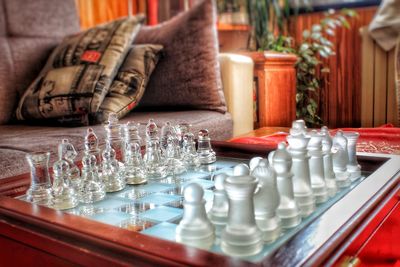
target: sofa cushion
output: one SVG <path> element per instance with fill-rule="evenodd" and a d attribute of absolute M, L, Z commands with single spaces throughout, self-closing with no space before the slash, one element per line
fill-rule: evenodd
<path fill-rule="evenodd" d="M 163 46 L 157 45 L 147 44 L 149 45 L 134 45 L 131 49 L 124 62 L 118 71 L 118 73 L 113 81 L 109 92 L 100 106 L 99 110 L 96 114 L 95 119 L 98 123 L 106 122 L 110 113 L 117 113 L 118 118 L 122 118 L 138 104 L 142 97 L 151 74 L 156 66 Z"/>
<path fill-rule="evenodd" d="M 226 109 L 225 100 L 223 94 L 220 76 L 219 65 L 217 57 L 218 51 L 218 45 L 216 29 L 216 15 L 212 0 L 205 0 L 186 12 L 181 13 L 170 20 L 160 25 L 143 27 L 135 40 L 135 44 L 152 43 L 164 45 L 164 56 L 160 61 L 152 75 L 145 93 L 138 108 L 146 108 L 150 110 L 154 107 L 172 109 L 202 109 L 215 110 L 224 113 Z"/>
<path fill-rule="evenodd" d="M 54 50 L 40 74 L 23 95 L 19 103 L 16 113 L 18 119 L 23 120 L 70 117 L 81 117 L 82 124 L 87 124 L 89 113 L 95 114 L 108 91 L 113 80 L 128 51 L 130 44 L 137 33 L 144 18 L 142 15 L 136 17 L 117 20 L 109 23 L 97 26 L 79 34 L 65 38 L 61 44 Z"/>
<path fill-rule="evenodd" d="M 25 157 L 26 153 L 37 151 L 51 151 L 51 157 L 50 164 L 57 160 L 57 146 L 62 139 L 67 138 L 75 147 L 79 153 L 77 160 L 82 158 L 84 136 L 88 127 L 65 128 L 67 127 L 47 127 L 16 125 L 0 125 L 0 178 L 4 178 L 10 176 L 28 172 L 29 170 Z M 132 112 L 122 119 L 120 123 L 125 123 L 129 121 L 140 123 L 140 133 L 143 139 L 145 136 L 145 126 L 150 118 L 154 118 L 156 123 L 160 128 L 166 121 L 170 121 L 173 125 L 184 122 L 192 123 L 192 128 L 191 132 L 195 134 L 201 129 L 209 129 L 211 140 L 225 140 L 232 137 L 232 120 L 229 113 L 222 114 L 218 112 L 212 111 L 202 110 L 198 111 L 160 112 Z M 93 128 L 99 138 L 101 145 L 103 148 L 105 133 L 103 125 L 95 125 Z"/>
<path fill-rule="evenodd" d="M 0 44 L 1 48 L 0 57 L 0 124 L 7 123 L 10 119 L 18 102 L 18 99 L 37 75 L 39 73 L 51 51 L 62 38 L 63 36 L 75 33 L 79 31 L 79 19 L 75 7 L 75 0 L 39 0 L 35 1 L 17 0 L 0 0 Z M 53 23 L 56 19 L 57 23 Z"/>

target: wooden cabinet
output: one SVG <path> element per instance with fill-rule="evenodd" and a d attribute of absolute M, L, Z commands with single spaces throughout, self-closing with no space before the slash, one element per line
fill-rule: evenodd
<path fill-rule="evenodd" d="M 264 52 L 247 52 L 243 54 L 251 57 L 255 63 L 254 74 L 254 79 L 256 91 L 258 124 L 256 126 L 260 127 L 271 126 L 290 127 L 293 120 L 296 120 L 296 71 L 294 65 L 296 63 L 297 57 L 291 54 L 285 54 L 269 51 Z"/>

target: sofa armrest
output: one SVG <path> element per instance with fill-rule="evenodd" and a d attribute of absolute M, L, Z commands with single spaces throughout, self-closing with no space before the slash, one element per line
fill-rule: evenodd
<path fill-rule="evenodd" d="M 223 53 L 219 54 L 219 58 L 223 88 L 227 105 L 228 111 L 232 116 L 233 120 L 233 135 L 236 136 L 253 130 L 253 68 L 254 64 L 251 58 L 242 55 Z"/>

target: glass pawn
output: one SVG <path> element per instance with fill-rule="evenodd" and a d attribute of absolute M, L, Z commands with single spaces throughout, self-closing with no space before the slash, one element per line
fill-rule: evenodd
<path fill-rule="evenodd" d="M 102 154 L 102 180 L 104 184 L 106 192 L 114 192 L 122 190 L 126 185 L 124 176 L 122 171 L 116 158 L 116 154 L 115 150 L 111 146 L 111 145 L 107 140 L 106 146 Z"/>
<path fill-rule="evenodd" d="M 65 160 L 69 165 L 69 175 L 70 181 L 77 192 L 78 191 L 81 185 L 82 178 L 81 180 L 81 175 L 80 171 L 78 167 L 75 163 L 75 160 L 78 154 L 75 149 L 73 145 L 67 140 L 69 139 L 63 139 L 61 143 L 58 147 L 58 151 L 59 159 Z"/>
<path fill-rule="evenodd" d="M 54 172 L 53 181 L 53 203 L 52 207 L 59 210 L 70 209 L 76 207 L 79 203 L 78 196 L 74 188 L 71 184 L 69 174 L 70 169 L 69 168 L 69 164 L 64 160 L 59 160 L 54 163 L 53 168 L 53 174 Z"/>
<path fill-rule="evenodd" d="M 138 122 L 137 124 L 133 122 L 128 122 L 123 126 L 124 140 L 124 163 L 126 163 L 129 158 L 127 157 L 126 156 L 125 151 L 127 147 L 127 144 L 131 144 L 131 147 L 133 147 L 135 143 L 139 145 L 139 149 L 141 147 L 142 143 L 142 139 L 140 136 L 139 132 L 139 128 L 140 124 Z"/>
<path fill-rule="evenodd" d="M 87 134 L 86 134 L 84 143 L 85 151 L 84 153 L 86 154 L 90 154 L 95 156 L 97 161 L 97 164 L 100 164 L 101 160 L 101 154 L 100 150 L 98 146 L 98 140 L 97 136 L 92 128 L 88 128 L 87 130 Z"/>
<path fill-rule="evenodd" d="M 146 174 L 148 179 L 158 179 L 163 178 L 167 176 L 167 170 L 161 155 L 160 145 L 158 135 L 158 128 L 154 121 L 155 120 L 150 119 L 146 127 L 146 149 L 144 157 L 145 168 Z"/>
<path fill-rule="evenodd" d="M 194 136 L 192 133 L 185 133 L 184 138 L 183 136 L 182 151 L 182 156 L 184 164 L 185 165 L 187 169 L 192 169 L 190 170 L 196 169 L 200 166 L 200 162 L 198 157 L 197 154 L 195 145 Z"/>
<path fill-rule="evenodd" d="M 98 173 L 98 169 L 96 165 L 96 157 L 93 155 L 87 154 L 82 157 L 82 185 L 80 189 L 79 196 L 81 202 L 86 203 L 93 203 L 104 199 L 105 195 L 105 187 L 101 181 Z"/>
<path fill-rule="evenodd" d="M 31 180 L 30 182 L 30 186 L 26 194 L 28 201 L 39 205 L 52 206 L 52 188 L 48 168 L 48 164 L 50 156 L 50 152 L 36 152 L 25 155 L 27 160 L 30 168 L 30 176 Z"/>
<path fill-rule="evenodd" d="M 349 162 L 347 165 L 347 170 L 350 174 L 350 179 L 352 182 L 357 180 L 362 177 L 361 176 L 361 167 L 358 163 L 357 161 L 356 150 L 357 141 L 359 137 L 359 133 L 357 132 L 344 132 L 344 136 L 345 136 L 348 142 L 347 148 L 348 154 Z"/>
<path fill-rule="evenodd" d="M 201 164 L 208 164 L 212 163 L 216 161 L 216 153 L 212 150 L 211 143 L 211 139 L 210 139 L 208 130 L 204 129 L 199 131 L 198 136 L 198 146 L 197 153 Z"/>
<path fill-rule="evenodd" d="M 134 185 L 138 184 L 142 184 L 147 182 L 144 166 L 144 164 L 141 153 L 139 144 L 134 142 L 135 143 L 126 143 L 125 154 L 125 173 L 126 183 Z"/>
<path fill-rule="evenodd" d="M 165 158 L 167 166 L 167 170 L 168 174 L 173 175 L 179 174 L 183 173 L 186 169 L 184 165 L 182 159 L 181 161 L 180 150 L 178 144 L 175 139 L 171 135 L 167 140 L 167 146 L 164 153 Z"/>

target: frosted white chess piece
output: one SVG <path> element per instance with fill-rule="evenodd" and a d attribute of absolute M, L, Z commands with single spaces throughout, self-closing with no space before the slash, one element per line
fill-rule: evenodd
<path fill-rule="evenodd" d="M 310 137 L 304 134 L 304 122 L 300 120 L 294 122 L 289 136 L 287 136 L 287 140 L 289 144 L 289 148 L 288 151 L 292 158 L 292 166 L 291 171 L 293 174 L 293 182 L 294 196 L 297 203 L 301 211 L 301 215 L 304 217 L 312 213 L 315 209 L 315 201 L 311 187 L 310 172 L 308 157 L 307 152 L 307 147 Z"/>
<path fill-rule="evenodd" d="M 236 176 L 246 175 L 250 175 L 250 171 L 249 166 L 244 163 L 239 163 L 241 164 L 237 164 L 233 169 L 233 175 Z"/>
<path fill-rule="evenodd" d="M 356 147 L 357 141 L 359 137 L 359 133 L 355 132 L 344 132 L 344 136 L 345 136 L 348 142 L 347 144 L 347 148 L 349 161 L 347 165 L 347 170 L 350 174 L 350 179 L 352 182 L 357 180 L 362 177 L 361 176 L 361 167 L 358 163 L 357 160 L 356 151 Z"/>
<path fill-rule="evenodd" d="M 270 167 L 267 159 L 262 159 L 256 168 L 250 174 L 258 179 L 258 185 L 254 197 L 254 208 L 256 224 L 263 233 L 263 240 L 268 243 L 272 242 L 278 238 L 281 232 L 280 223 L 280 219 L 276 214 L 276 210 L 279 206 L 280 200 L 277 184 L 276 175 L 275 171 Z"/>
<path fill-rule="evenodd" d="M 278 146 L 278 148 L 275 152 L 272 158 L 274 168 L 277 174 L 277 187 L 279 192 L 280 198 L 280 202 L 276 212 L 281 221 L 281 227 L 285 229 L 294 227 L 301 223 L 301 219 L 300 210 L 294 197 L 292 177 L 294 175 L 291 173 L 292 159 L 289 153 L 287 152 L 285 143 L 281 142 Z"/>
<path fill-rule="evenodd" d="M 261 157 L 252 157 L 254 158 L 250 159 L 249 164 L 250 172 L 251 172 L 256 168 L 260 161 L 260 160 L 264 159 Z"/>
<path fill-rule="evenodd" d="M 182 243 L 196 247 L 205 249 L 209 249 L 213 245 L 215 237 L 214 231 L 214 227 L 207 216 L 205 208 L 205 201 L 203 198 L 204 192 L 201 186 L 196 183 L 189 183 L 184 189 L 184 200 L 183 204 L 184 208 L 182 219 L 176 229 L 176 241 Z"/>
<path fill-rule="evenodd" d="M 337 193 L 336 176 L 333 170 L 332 151 L 331 153 L 332 145 L 332 139 L 326 126 L 321 127 L 321 134 L 323 135 L 322 142 L 323 159 L 324 163 L 324 171 L 325 181 L 327 186 L 328 194 L 331 197 L 335 195 Z"/>
<path fill-rule="evenodd" d="M 315 130 L 313 130 L 310 135 L 311 137 L 307 147 L 308 149 L 309 162 L 310 172 L 311 188 L 312 188 L 316 203 L 321 203 L 325 202 L 328 198 L 328 193 L 325 180 L 324 173 L 323 157 L 322 146 L 322 141 L 323 135 L 319 133 Z"/>
<path fill-rule="evenodd" d="M 350 180 L 350 174 L 347 170 L 347 166 L 349 161 L 348 159 L 347 144 L 347 140 L 344 136 L 342 131 L 340 129 L 336 134 L 333 139 L 333 143 L 332 150 L 334 151 L 333 158 L 333 169 L 335 173 L 336 177 L 337 185 L 341 188 L 350 186 L 351 181 Z"/>
<path fill-rule="evenodd" d="M 215 227 L 216 232 L 215 232 L 218 237 L 225 226 L 227 222 L 229 206 L 228 199 L 226 193 L 224 189 L 224 183 L 227 176 L 225 173 L 221 173 L 214 176 L 214 186 L 215 184 L 213 203 L 212 207 L 208 214 L 211 221 Z"/>
<path fill-rule="evenodd" d="M 53 168 L 53 174 L 54 172 L 52 189 L 53 195 L 53 203 L 52 207 L 59 210 L 70 209 L 76 207 L 79 203 L 78 196 L 74 188 L 70 182 L 69 171 L 69 164 L 64 160 L 59 160 L 54 163 Z"/>
<path fill-rule="evenodd" d="M 254 176 L 245 175 L 243 176 L 228 176 L 225 180 L 224 187 L 229 200 L 228 223 L 221 233 L 221 248 L 223 252 L 229 255 L 242 257 L 254 255 L 260 252 L 263 247 L 262 233 L 256 224 L 254 214 L 254 204 L 253 197 L 257 184 L 257 180 Z"/>

